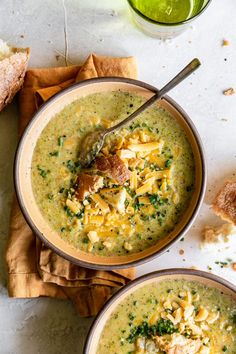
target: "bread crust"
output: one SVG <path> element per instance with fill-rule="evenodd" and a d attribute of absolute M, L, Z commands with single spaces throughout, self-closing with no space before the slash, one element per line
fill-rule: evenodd
<path fill-rule="evenodd" d="M 0 78 L 1 76 L 0 85 L 0 111 L 9 103 L 10 103 L 15 95 L 23 85 L 25 73 L 26 71 L 29 58 L 29 54 L 30 52 L 29 48 L 24 49 L 20 48 L 11 48 L 11 55 L 5 58 L 0 61 Z"/>
<path fill-rule="evenodd" d="M 76 183 L 77 186 L 75 196 L 76 194 L 76 198 L 80 201 L 82 201 L 88 196 L 92 193 L 95 193 L 98 189 L 102 187 L 103 183 L 103 178 L 99 176 L 95 175 L 91 175 L 84 173 L 80 173 L 77 178 Z"/>
<path fill-rule="evenodd" d="M 130 172 L 121 159 L 116 155 L 111 155 L 113 156 L 105 157 L 99 157 L 95 159 L 97 169 L 102 172 L 109 175 L 111 177 L 118 183 L 121 185 L 125 183 L 129 178 L 130 180 Z"/>
<path fill-rule="evenodd" d="M 215 213 L 223 219 L 227 221 L 236 225 L 236 181 L 227 181 L 223 187 L 221 189 L 216 196 L 214 201 L 213 202 L 212 207 Z"/>

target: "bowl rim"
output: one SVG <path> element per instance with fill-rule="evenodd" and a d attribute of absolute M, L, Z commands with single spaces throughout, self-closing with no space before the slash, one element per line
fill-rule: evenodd
<path fill-rule="evenodd" d="M 83 354 L 89 354 L 89 348 L 92 341 L 92 337 L 93 337 L 96 331 L 97 326 L 98 326 L 100 321 L 107 310 L 118 298 L 132 288 L 146 280 L 158 278 L 165 275 L 188 275 L 197 276 L 197 277 L 211 280 L 215 282 L 236 293 L 236 286 L 227 280 L 215 274 L 210 273 L 205 271 L 185 268 L 171 268 L 167 269 L 163 269 L 149 273 L 143 275 L 133 280 L 129 283 L 117 291 L 103 306 L 96 316 L 91 325 L 85 340 L 83 351 Z"/>
<path fill-rule="evenodd" d="M 182 238 L 192 225 L 198 213 L 203 201 L 206 189 L 207 177 L 206 161 L 203 147 L 201 139 L 194 124 L 188 115 L 173 99 L 166 95 L 163 98 L 180 113 L 189 127 L 193 135 L 198 148 L 202 166 L 202 179 L 198 199 L 194 208 L 191 216 L 178 235 L 156 252 L 155 252 L 140 259 L 123 264 L 114 264 L 116 265 L 102 264 L 96 265 L 69 255 L 61 249 L 60 249 L 50 242 L 40 231 L 35 225 L 31 219 L 30 214 L 26 209 L 20 189 L 19 184 L 19 165 L 21 157 L 21 152 L 24 142 L 36 120 L 40 118 L 42 112 L 50 106 L 50 104 L 65 94 L 71 91 L 84 86 L 92 84 L 97 84 L 105 82 L 118 82 L 134 85 L 148 90 L 155 93 L 159 90 L 153 86 L 141 81 L 133 79 L 120 77 L 111 77 L 100 77 L 84 80 L 74 84 L 64 89 L 57 93 L 44 103 L 36 112 L 29 122 L 20 138 L 17 146 L 14 160 L 13 173 L 14 186 L 18 202 L 22 213 L 26 221 L 36 236 L 49 248 L 60 256 L 74 264 L 91 269 L 104 270 L 123 269 L 144 264 L 160 256 L 170 248 L 175 243 Z"/>
<path fill-rule="evenodd" d="M 142 13 L 137 9 L 134 7 L 131 0 L 127 0 L 127 2 L 131 9 L 132 10 L 140 17 L 147 21 L 148 22 L 153 24 L 158 25 L 169 27 L 180 26 L 188 23 L 200 16 L 207 8 L 210 4 L 212 0 L 207 0 L 206 4 L 204 5 L 198 13 L 185 20 L 177 22 L 170 23 L 157 21 L 152 19 L 148 17 Z"/>

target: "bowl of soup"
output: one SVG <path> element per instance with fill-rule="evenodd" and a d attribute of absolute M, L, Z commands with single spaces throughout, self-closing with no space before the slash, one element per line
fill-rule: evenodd
<path fill-rule="evenodd" d="M 133 281 L 115 294 L 102 309 L 90 329 L 84 349 L 84 354 L 101 354 L 114 353 L 125 354 L 129 353 L 136 354 L 160 354 L 213 354 L 225 352 L 232 354 L 236 353 L 236 287 L 226 281 L 212 274 L 200 271 L 184 269 L 169 269 L 155 272 L 145 275 Z"/>
<path fill-rule="evenodd" d="M 131 79 L 117 78 L 97 78 L 84 81 L 62 91 L 54 96 L 40 108 L 27 127 L 19 143 L 15 160 L 15 186 L 19 203 L 26 220 L 35 233 L 44 243 L 58 254 L 76 264 L 98 269 L 123 268 L 143 263 L 161 254 L 186 233 L 195 219 L 203 199 L 206 183 L 206 174 L 205 161 L 200 138 L 191 120 L 178 104 L 167 96 L 144 112 L 131 123 L 118 131 L 106 137 L 102 150 L 88 168 L 82 168 L 78 159 L 79 152 L 83 147 L 83 139 L 89 133 L 101 128 L 107 128 L 121 121 L 135 110 L 156 92 L 155 88 L 145 83 Z"/>

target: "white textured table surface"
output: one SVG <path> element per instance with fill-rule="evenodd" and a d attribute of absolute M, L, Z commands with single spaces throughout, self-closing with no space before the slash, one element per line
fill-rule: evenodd
<path fill-rule="evenodd" d="M 82 62 L 92 51 L 101 54 L 119 56 L 136 55 L 138 62 L 140 79 L 159 87 L 191 59 L 196 56 L 202 60 L 202 66 L 197 73 L 172 92 L 171 96 L 185 109 L 194 122 L 201 136 L 205 148 L 208 166 L 208 184 L 205 202 L 195 223 L 183 241 L 175 245 L 170 252 L 138 269 L 138 274 L 143 274 L 157 269 L 175 267 L 197 267 L 206 271 L 208 265 L 213 268 L 213 272 L 222 276 L 236 284 L 236 273 L 230 268 L 221 268 L 213 262 L 231 258 L 236 262 L 236 249 L 235 242 L 209 252 L 199 250 L 200 232 L 203 226 L 210 223 L 220 223 L 219 219 L 213 215 L 209 208 L 209 204 L 224 179 L 232 176 L 236 170 L 236 95 L 227 97 L 222 94 L 222 90 L 231 87 L 236 87 L 236 2 L 232 0 L 213 0 L 211 5 L 205 13 L 188 31 L 178 38 L 164 42 L 146 36 L 137 30 L 130 21 L 125 0 L 110 1 L 106 0 L 53 0 L 0 0 L 0 37 L 14 45 L 31 47 L 30 67 L 65 65 L 64 55 L 66 44 L 68 49 L 68 62 L 73 64 Z M 12 173 L 13 159 L 17 141 L 17 106 L 13 102 L 0 116 L 0 354 L 31 354 L 82 353 L 82 343 L 92 320 L 79 318 L 69 302 L 43 298 L 28 300 L 8 299 L 6 288 L 6 271 L 4 261 L 4 251 L 7 241 L 10 206 L 13 192 Z M 231 42 L 226 48 L 221 46 L 223 37 Z M 185 250 L 184 256 L 179 254 L 180 248 Z"/>

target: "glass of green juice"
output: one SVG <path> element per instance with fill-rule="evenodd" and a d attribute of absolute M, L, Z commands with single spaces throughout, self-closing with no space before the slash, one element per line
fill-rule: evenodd
<path fill-rule="evenodd" d="M 189 27 L 192 22 L 199 16 L 201 15 L 211 2 L 211 0 L 127 0 L 134 21 L 139 28 L 146 33 L 151 36 L 163 39 L 172 38 L 180 34 Z"/>

